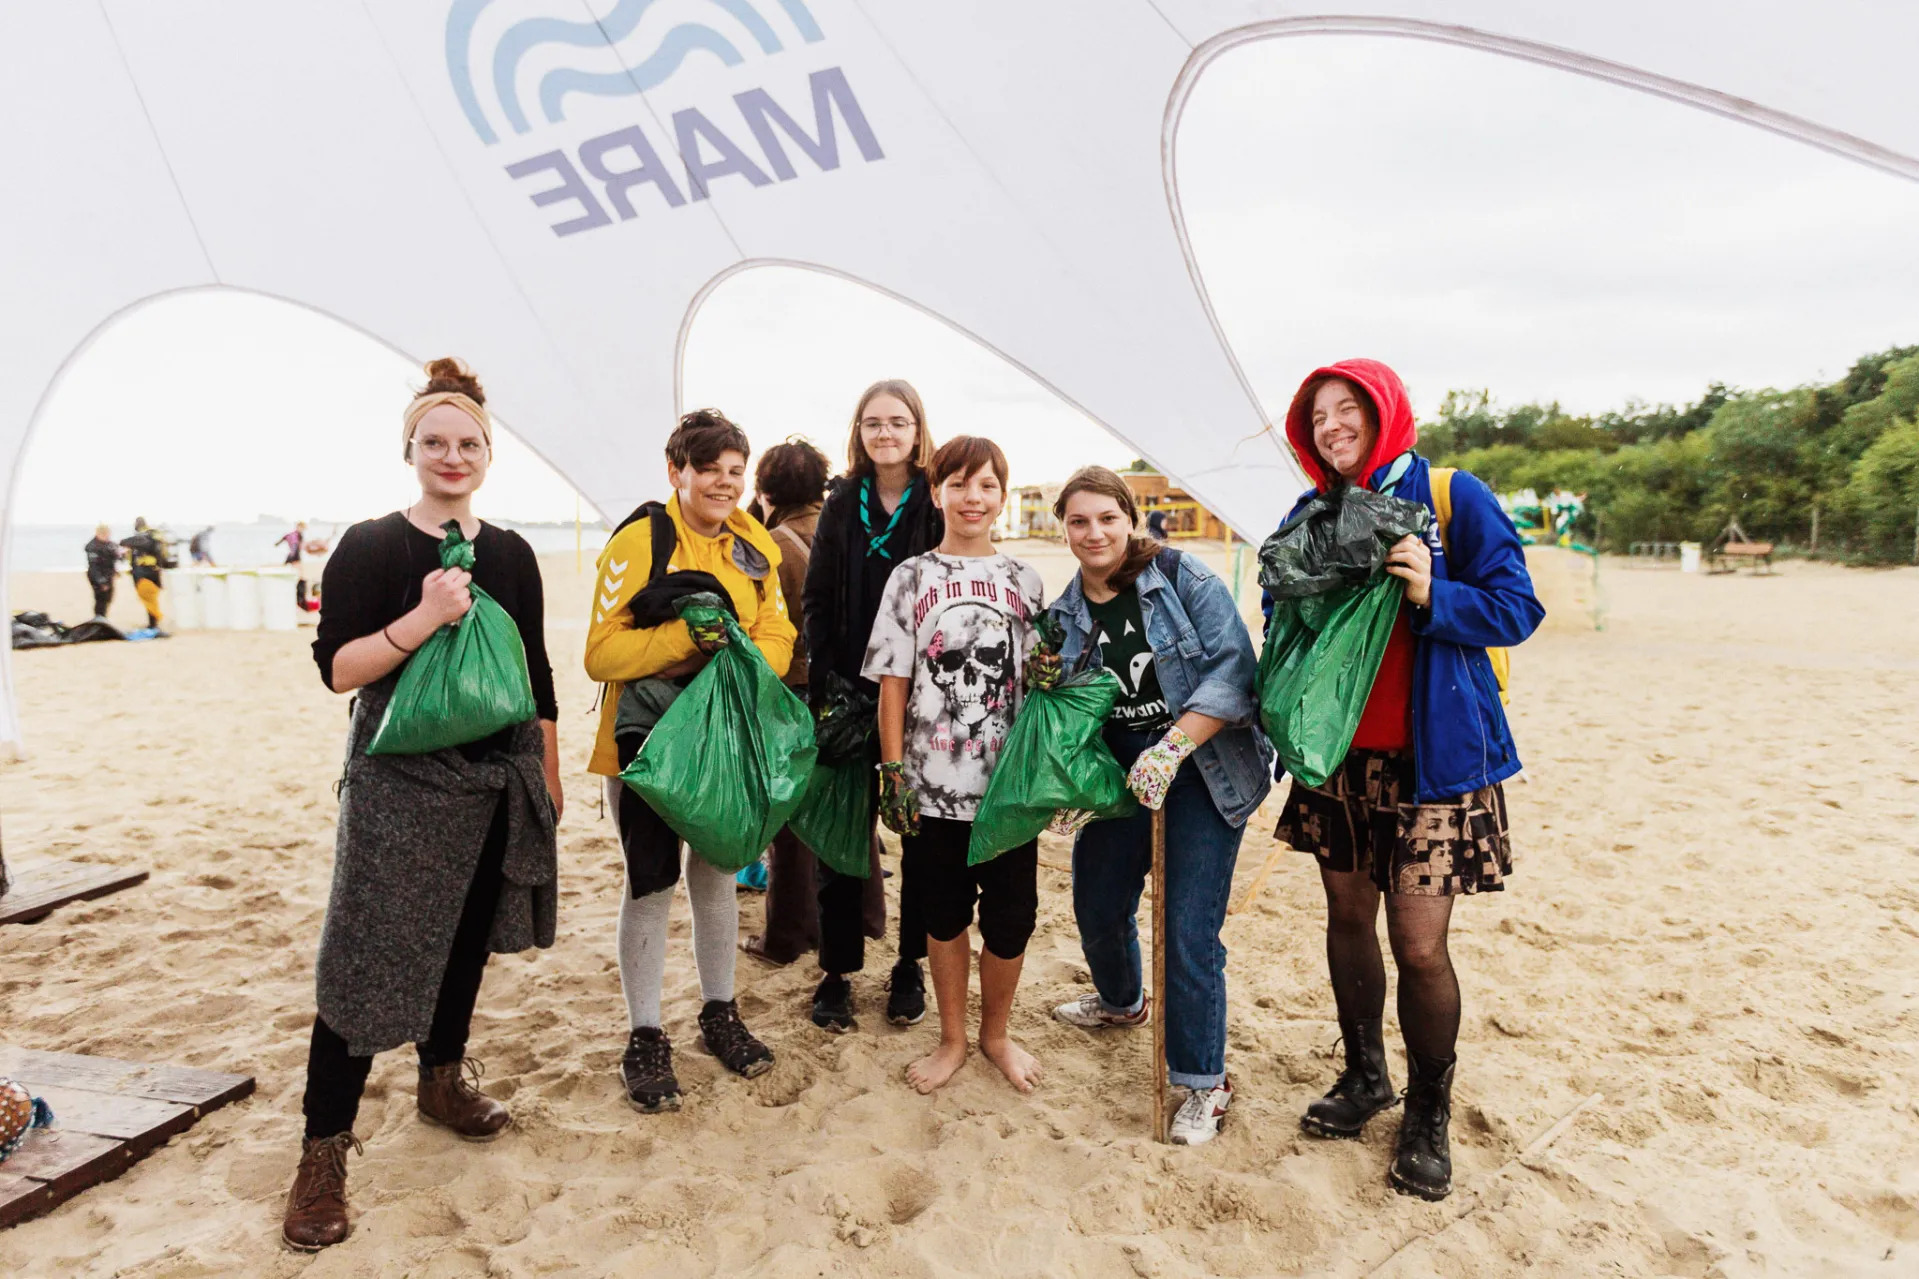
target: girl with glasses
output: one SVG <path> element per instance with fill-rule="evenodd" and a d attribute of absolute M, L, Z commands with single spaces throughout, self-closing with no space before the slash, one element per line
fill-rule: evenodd
<path fill-rule="evenodd" d="M 890 574 L 898 565 L 937 546 L 945 532 L 942 517 L 929 492 L 927 470 L 935 451 L 921 397 L 909 382 L 893 379 L 872 383 L 857 400 L 847 446 L 848 470 L 834 483 L 819 514 L 803 595 L 804 640 L 816 697 L 829 671 L 860 685 L 877 698 L 878 686 L 863 676 L 861 666 Z M 850 974 L 863 970 L 866 937 L 865 886 L 880 881 L 879 842 L 875 833 L 869 879 L 861 880 L 818 866 L 819 960 L 823 975 L 813 1001 L 814 1024 L 838 1034 L 856 1025 Z M 916 1025 L 925 1015 L 925 991 L 920 961 L 926 954 L 924 924 L 903 882 L 900 897 L 899 953 L 890 977 L 886 1016 L 893 1025 Z"/>

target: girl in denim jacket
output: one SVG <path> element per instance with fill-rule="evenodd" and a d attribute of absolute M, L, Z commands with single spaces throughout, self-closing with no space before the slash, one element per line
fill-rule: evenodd
<path fill-rule="evenodd" d="M 1220 937 L 1244 824 L 1270 789 L 1272 750 L 1255 724 L 1255 656 L 1251 638 L 1225 584 L 1196 557 L 1135 534 L 1138 510 L 1123 480 L 1105 467 L 1086 467 L 1072 475 L 1054 506 L 1081 570 L 1051 610 L 1066 630 L 1059 660 L 1066 670 L 1102 664 L 1117 674 L 1122 690 L 1104 734 L 1144 809 L 1166 811 L 1167 1050 L 1170 1081 L 1189 1091 L 1172 1124 L 1173 1141 L 1198 1145 L 1216 1136 L 1233 1094 L 1224 1063 L 1226 1031 L 1225 949 Z M 1144 1026 L 1153 1014 L 1144 991 L 1135 914 L 1151 862 L 1151 811 L 1091 824 L 1084 813 L 1061 813 L 1053 829 L 1076 836 L 1073 854 L 1074 911 L 1096 990 L 1055 1010 L 1058 1019 L 1091 1030 Z"/>

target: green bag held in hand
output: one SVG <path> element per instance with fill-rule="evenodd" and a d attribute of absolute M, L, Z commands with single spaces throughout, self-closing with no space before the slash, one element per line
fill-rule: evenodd
<path fill-rule="evenodd" d="M 873 807 L 871 801 L 873 766 L 878 760 L 875 752 L 872 759 L 848 761 L 836 764 L 817 763 L 813 770 L 801 803 L 788 821 L 793 832 L 824 864 L 840 874 L 863 879 L 870 878 Z"/>
<path fill-rule="evenodd" d="M 621 777 L 706 862 L 731 874 L 754 862 L 801 803 L 817 759 L 814 732 L 808 708 L 781 681 L 740 626 L 711 593 L 697 593 L 675 602 L 680 617 L 692 626 L 722 626 L 731 642 L 714 655 L 660 718 Z"/>
<path fill-rule="evenodd" d="M 1432 517 L 1423 505 L 1346 483 L 1310 500 L 1260 547 L 1260 584 L 1274 602 L 1257 676 L 1261 721 L 1287 771 L 1306 786 L 1321 786 L 1346 756 L 1375 679 L 1403 597 L 1403 581 L 1384 572 L 1386 556 L 1401 537 L 1423 535 Z M 1392 485 L 1409 463 L 1403 458 L 1385 482 Z"/>
<path fill-rule="evenodd" d="M 814 729 L 819 753 L 802 802 L 788 822 L 795 834 L 822 862 L 838 873 L 862 879 L 871 877 L 872 775 L 878 757 L 874 744 L 877 708 L 875 699 L 835 672 L 828 672 L 820 682 L 825 692 Z"/>
<path fill-rule="evenodd" d="M 407 660 L 368 751 L 368 755 L 416 755 L 475 742 L 538 715 L 522 640 L 512 616 L 482 589 L 473 584 L 471 607 L 461 619 L 440 627 Z M 471 570 L 475 562 L 473 544 L 465 538 L 457 521 L 448 520 L 440 550 L 441 567 Z"/>
<path fill-rule="evenodd" d="M 1374 683 L 1404 593 L 1401 579 L 1383 574 L 1372 583 L 1275 603 L 1257 676 L 1261 721 L 1286 770 L 1306 786 L 1321 786 L 1345 758 Z"/>
<path fill-rule="evenodd" d="M 968 865 L 979 865 L 1037 837 L 1060 809 L 1087 809 L 1098 820 L 1130 816 L 1138 804 L 1126 785 L 1125 775 L 1102 738 L 1102 731 L 1121 689 L 1117 675 L 1109 669 L 1098 667 L 1066 678 L 1054 688 L 1029 691 L 999 755 L 973 822 L 968 849 Z"/>

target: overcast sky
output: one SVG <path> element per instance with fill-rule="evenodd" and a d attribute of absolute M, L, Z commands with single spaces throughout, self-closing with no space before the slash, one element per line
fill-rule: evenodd
<path fill-rule="evenodd" d="M 1575 412 L 1693 398 L 1713 379 L 1751 388 L 1835 378 L 1862 352 L 1919 341 L 1919 186 L 1683 106 L 1481 52 L 1384 38 L 1316 37 L 1243 47 L 1214 64 L 1192 96 L 1179 140 L 1179 179 L 1194 249 L 1227 336 L 1272 416 L 1311 367 L 1343 356 L 1368 354 L 1398 367 L 1425 416 L 1449 388 L 1487 388 L 1503 403 L 1556 399 Z M 353 520 L 403 505 L 414 490 L 393 446 L 413 367 L 333 321 L 250 296 L 196 295 L 151 306 L 110 330 L 74 368 L 42 421 L 21 476 L 15 519 L 31 523 L 128 522 L 134 512 L 184 525 L 269 514 Z M 747 427 L 759 449 L 797 431 L 840 459 L 852 396 L 873 377 L 908 376 L 923 390 L 936 433 L 990 433 L 1007 446 L 1017 482 L 1059 479 L 1081 462 L 1123 463 L 1134 453 L 1013 368 L 936 321 L 847 282 L 796 270 L 763 269 L 732 278 L 701 309 L 687 352 L 688 403 L 719 405 Z M 478 505 L 496 518 L 572 519 L 573 489 L 508 440 Z"/>

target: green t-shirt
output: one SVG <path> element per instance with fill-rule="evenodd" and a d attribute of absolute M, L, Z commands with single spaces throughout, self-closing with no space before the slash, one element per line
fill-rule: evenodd
<path fill-rule="evenodd" d="M 1137 586 L 1130 586 L 1105 603 L 1087 602 L 1094 627 L 1088 641 L 1100 647 L 1102 664 L 1116 673 L 1122 688 L 1109 722 L 1118 727 L 1144 731 L 1162 731 L 1174 722 L 1157 678 L 1154 656 L 1146 636 Z"/>

